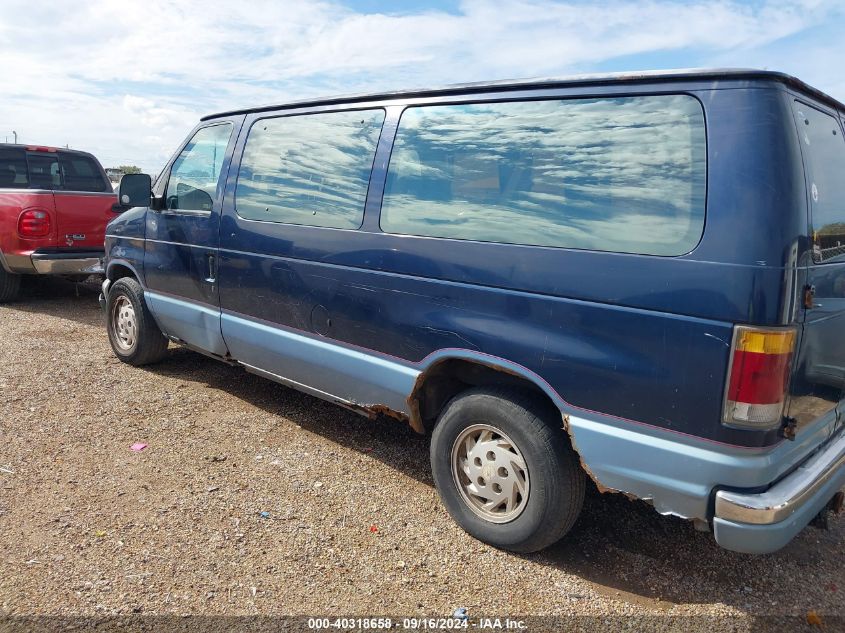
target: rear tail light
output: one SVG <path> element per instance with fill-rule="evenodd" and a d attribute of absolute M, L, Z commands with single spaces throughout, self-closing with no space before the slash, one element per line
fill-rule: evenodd
<path fill-rule="evenodd" d="M 27 210 L 20 215 L 18 223 L 18 232 L 21 237 L 26 238 L 37 238 L 49 236 L 51 230 L 50 219 L 48 212 L 41 210 Z"/>
<path fill-rule="evenodd" d="M 723 425 L 745 429 L 767 429 L 779 425 L 782 419 L 788 388 L 796 336 L 795 329 L 754 328 L 745 326 L 735 326 L 725 397 Z"/>

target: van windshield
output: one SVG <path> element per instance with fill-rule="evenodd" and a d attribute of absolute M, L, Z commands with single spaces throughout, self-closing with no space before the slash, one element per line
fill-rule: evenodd
<path fill-rule="evenodd" d="M 811 227 L 813 239 L 814 257 L 815 261 L 845 261 L 845 144 L 841 127 L 835 118 L 801 102 L 795 101 L 794 105 L 799 133 L 802 142 L 811 214 Z"/>

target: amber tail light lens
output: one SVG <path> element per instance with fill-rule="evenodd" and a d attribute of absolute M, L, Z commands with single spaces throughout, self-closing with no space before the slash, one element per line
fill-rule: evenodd
<path fill-rule="evenodd" d="M 41 210 L 27 210 L 20 215 L 18 222 L 18 232 L 21 237 L 26 238 L 39 238 L 49 236 L 51 228 L 49 212 Z"/>
<path fill-rule="evenodd" d="M 781 422 L 788 390 L 796 337 L 795 329 L 769 329 L 735 326 L 724 405 L 723 424 L 734 428 L 763 430 L 778 426 Z"/>

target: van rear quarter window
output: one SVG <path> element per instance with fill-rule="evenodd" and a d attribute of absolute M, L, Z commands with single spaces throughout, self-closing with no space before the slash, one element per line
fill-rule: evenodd
<path fill-rule="evenodd" d="M 409 107 L 402 115 L 389 166 L 382 207 L 381 228 L 389 233 L 496 242 L 659 255 L 680 255 L 691 251 L 698 243 L 704 227 L 706 180 L 706 144 L 704 116 L 700 103 L 688 94 L 615 98 L 555 100 Z"/>
<path fill-rule="evenodd" d="M 241 162 L 235 196 L 238 215 L 246 219 L 334 228 L 358 229 L 362 224 L 364 207 L 375 152 L 385 115 L 383 109 L 288 116 L 259 120 L 251 127 Z"/>
<path fill-rule="evenodd" d="M 794 109 L 805 160 L 814 244 L 814 260 L 819 261 L 845 261 L 845 142 L 839 122 L 835 118 L 799 101 L 794 101 Z"/>

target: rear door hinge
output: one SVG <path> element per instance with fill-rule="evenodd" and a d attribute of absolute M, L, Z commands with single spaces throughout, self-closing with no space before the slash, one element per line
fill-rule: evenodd
<path fill-rule="evenodd" d="M 796 437 L 797 425 L 797 420 L 793 417 L 785 416 L 784 419 L 783 425 L 781 429 L 781 435 L 786 439 L 794 441 Z"/>
<path fill-rule="evenodd" d="M 814 306 L 814 300 L 816 289 L 814 285 L 805 285 L 803 289 L 803 307 L 807 309 L 812 309 Z"/>

